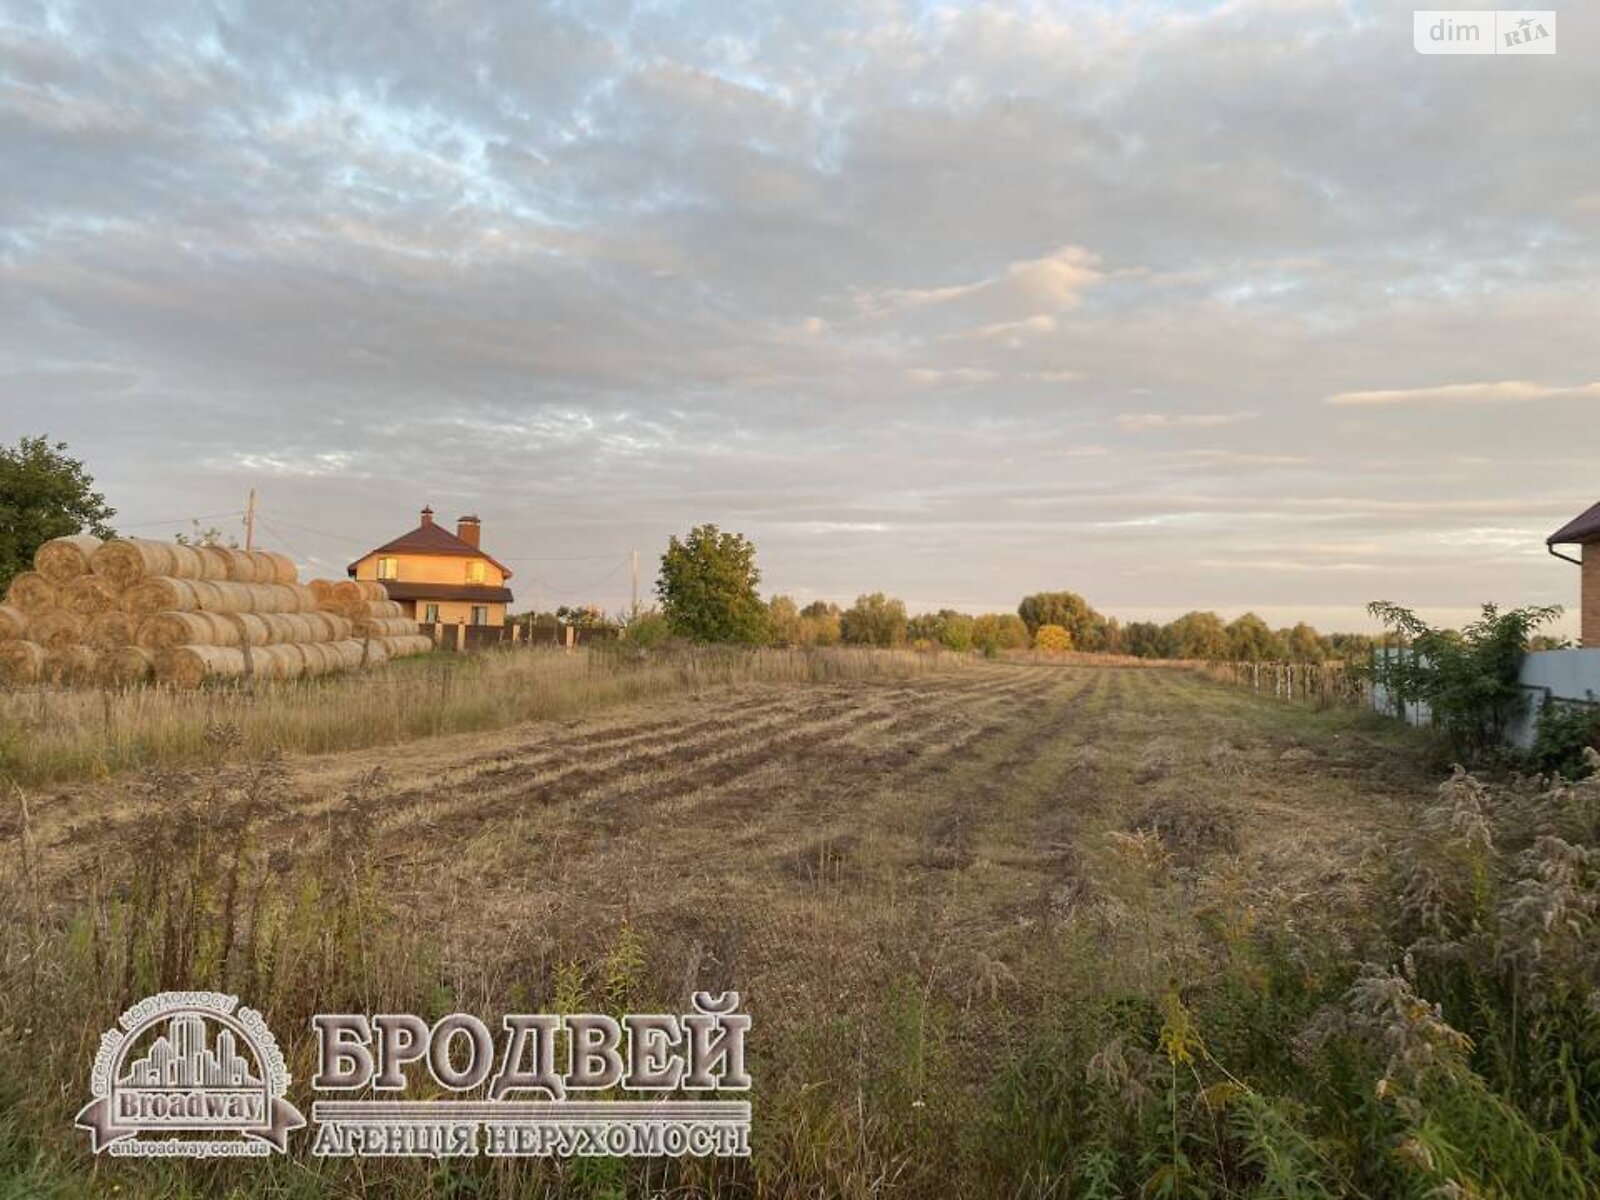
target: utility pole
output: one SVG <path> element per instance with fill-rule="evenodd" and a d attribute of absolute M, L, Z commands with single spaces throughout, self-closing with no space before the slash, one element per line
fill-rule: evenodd
<path fill-rule="evenodd" d="M 633 549 L 631 553 L 632 587 L 632 619 L 637 620 L 639 613 L 639 558 L 637 549 Z"/>
<path fill-rule="evenodd" d="M 256 501 L 256 491 L 253 487 L 249 492 L 244 520 L 245 532 L 245 551 L 253 550 Z"/>

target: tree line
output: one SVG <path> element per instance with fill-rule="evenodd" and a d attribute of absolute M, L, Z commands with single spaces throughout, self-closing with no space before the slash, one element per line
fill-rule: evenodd
<path fill-rule="evenodd" d="M 1080 594 L 1069 591 L 1039 592 L 1023 597 L 1015 612 L 970 614 L 950 609 L 911 615 L 902 601 L 881 592 L 862 594 L 848 607 L 820 600 L 802 606 L 785 594 L 761 600 L 754 545 L 742 535 L 703 524 L 681 540 L 673 536 L 662 559 L 656 592 L 662 608 L 635 621 L 629 635 L 646 643 L 674 635 L 700 641 L 795 646 L 851 645 L 976 651 L 992 655 L 1009 650 L 1078 651 L 1158 658 L 1312 663 L 1368 656 L 1375 639 L 1363 634 L 1323 634 L 1305 622 L 1275 630 L 1253 612 L 1228 622 L 1212 611 L 1194 611 L 1166 624 L 1143 622 L 1122 623 L 1095 610 Z"/>

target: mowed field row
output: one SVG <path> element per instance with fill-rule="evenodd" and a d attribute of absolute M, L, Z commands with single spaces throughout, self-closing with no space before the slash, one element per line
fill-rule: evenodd
<path fill-rule="evenodd" d="M 914 899 L 953 898 L 965 939 L 1048 915 L 1049 898 L 1092 849 L 1081 844 L 1091 832 L 1154 827 L 1193 865 L 1224 857 L 1289 883 L 1353 864 L 1363 842 L 1384 827 L 1388 802 L 1429 782 L 1332 713 L 1322 723 L 1175 671 L 1000 664 L 903 682 L 732 688 L 628 706 L 591 718 L 292 761 L 260 798 L 252 835 L 260 846 L 298 856 L 357 826 L 391 893 L 414 905 L 421 932 L 459 918 L 468 934 L 510 928 L 532 915 L 573 929 L 595 926 L 597 912 L 617 911 L 667 937 L 715 920 L 737 920 L 753 945 L 770 921 L 776 947 L 799 952 L 788 930 L 822 899 L 836 921 L 843 896 L 862 902 L 847 920 L 892 923 Z M 32 832 L 44 873 L 70 888 L 85 883 L 84 868 L 141 843 L 144 829 L 162 820 L 160 792 L 172 780 L 78 787 L 35 799 Z M 807 975 L 772 962 L 773 975 Z"/>

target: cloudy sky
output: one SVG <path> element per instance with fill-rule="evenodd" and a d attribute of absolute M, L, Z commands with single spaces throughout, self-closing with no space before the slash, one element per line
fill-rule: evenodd
<path fill-rule="evenodd" d="M 1412 50 L 1411 8 L 1377 0 L 1177 0 L 1043 5 L 488 3 L 0 3 L 0 438 L 47 432 L 86 459 L 129 533 L 170 534 L 194 516 L 233 531 L 248 487 L 259 489 L 263 538 L 322 575 L 414 525 L 419 507 L 483 516 L 486 546 L 517 569 L 518 606 L 626 602 L 628 550 L 652 563 L 670 533 L 710 520 L 755 538 L 768 590 L 839 599 L 880 588 L 922 607 L 1009 608 L 1028 590 L 1068 587 L 1126 619 L 1198 607 L 1362 628 L 1364 601 L 1389 597 L 1446 617 L 1479 601 L 1575 603 L 1577 571 L 1544 555 L 1544 536 L 1600 496 L 1600 4 L 1568 5 L 1555 57 L 1421 57 Z"/>

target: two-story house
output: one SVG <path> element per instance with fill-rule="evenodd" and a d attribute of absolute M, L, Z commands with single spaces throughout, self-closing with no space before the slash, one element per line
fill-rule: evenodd
<path fill-rule="evenodd" d="M 459 517 L 455 534 L 435 523 L 432 508 L 423 507 L 419 527 L 367 553 L 346 569 L 350 578 L 381 581 L 390 598 L 400 603 L 416 621 L 427 624 L 465 624 L 479 626 L 504 626 L 507 606 L 514 598 L 506 585 L 513 572 L 480 547 L 481 524 L 477 515 Z"/>

